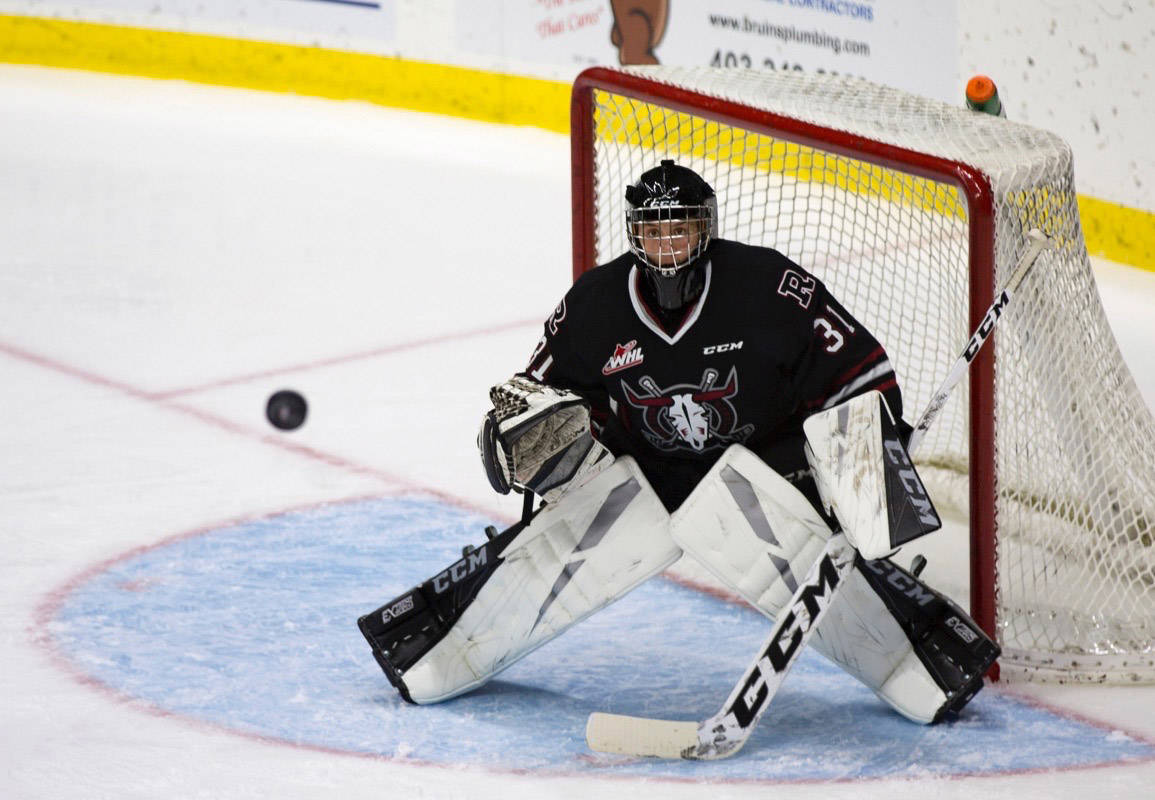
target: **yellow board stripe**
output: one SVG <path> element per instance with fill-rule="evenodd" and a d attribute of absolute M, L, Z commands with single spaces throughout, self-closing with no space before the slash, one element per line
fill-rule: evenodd
<path fill-rule="evenodd" d="M 1100 256 L 1117 262 L 1155 271 L 1155 213 L 1127 207 L 1080 194 L 1078 200 L 1081 221 L 1088 250 L 1092 255 Z"/>
<path fill-rule="evenodd" d="M 570 85 L 553 81 L 341 51 L 205 35 L 39 18 L 0 15 L 0 62 L 80 69 L 187 81 L 338 99 L 355 99 L 392 107 L 516 125 L 531 125 L 562 133 L 568 133 Z"/>
<path fill-rule="evenodd" d="M 0 62 L 79 69 L 196 82 L 337 99 L 359 100 L 391 107 L 513 125 L 529 125 L 561 133 L 568 133 L 570 85 L 553 81 L 341 51 L 215 36 L 23 16 L 0 15 Z M 1088 249 L 1094 255 L 1155 271 L 1155 213 L 1079 195 L 1080 214 Z"/>

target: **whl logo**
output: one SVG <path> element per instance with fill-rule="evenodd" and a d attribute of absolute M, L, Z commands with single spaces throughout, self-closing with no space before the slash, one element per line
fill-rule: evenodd
<path fill-rule="evenodd" d="M 637 340 L 633 340 L 623 345 L 619 344 L 615 346 L 614 352 L 602 368 L 603 375 L 609 375 L 642 363 L 644 358 L 642 348 L 637 346 Z"/>

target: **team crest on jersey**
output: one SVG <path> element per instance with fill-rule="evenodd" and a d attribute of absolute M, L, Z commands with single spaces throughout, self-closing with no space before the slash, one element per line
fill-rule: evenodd
<path fill-rule="evenodd" d="M 645 394 L 636 391 L 623 379 L 621 386 L 628 403 L 635 408 L 642 410 L 645 428 L 643 435 L 652 446 L 663 451 L 687 450 L 701 452 L 743 442 L 753 433 L 754 425 L 737 426 L 737 415 L 731 400 L 740 391 L 736 369 L 732 366 L 725 385 L 716 388 L 719 373 L 711 367 L 705 370 L 699 385 L 683 384 L 662 388 L 646 375 L 637 382 Z"/>
<path fill-rule="evenodd" d="M 639 365 L 643 362 L 644 356 L 642 348 L 637 345 L 637 340 L 632 340 L 624 345 L 620 344 L 615 345 L 614 353 L 610 357 L 602 368 L 603 375 L 609 375 L 628 368 Z"/>

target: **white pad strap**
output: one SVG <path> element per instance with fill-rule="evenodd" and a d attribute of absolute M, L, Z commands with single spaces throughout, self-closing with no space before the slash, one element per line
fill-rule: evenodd
<path fill-rule="evenodd" d="M 894 421 L 880 392 L 868 392 L 810 417 L 803 424 L 806 441 L 805 453 L 823 502 L 837 518 L 850 543 L 869 561 L 894 553 L 902 544 L 940 528 L 941 523 L 896 430 Z"/>
<path fill-rule="evenodd" d="M 552 505 L 547 505 L 499 556 L 503 560 L 445 637 L 405 673 L 405 683 L 414 702 L 435 703 L 472 689 L 577 622 L 604 607 L 674 562 L 682 552 L 670 537 L 668 513 L 631 457 L 621 458 Z"/>

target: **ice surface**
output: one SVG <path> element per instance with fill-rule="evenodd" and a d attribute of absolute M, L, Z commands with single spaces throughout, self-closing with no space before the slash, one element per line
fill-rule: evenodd
<path fill-rule="evenodd" d="M 726 797 L 878 797 L 931 792 L 944 797 L 1138 797 L 1154 781 L 1155 691 L 1136 687 L 989 688 L 957 724 L 929 730 L 908 726 L 817 659 L 806 659 L 741 759 L 718 766 L 629 763 L 583 753 L 576 724 L 593 708 L 693 717 L 715 708 L 766 631 L 757 616 L 667 582 L 656 582 L 527 659 L 482 693 L 431 710 L 400 706 L 354 628 L 355 617 L 427 573 L 478 533 L 476 521 L 514 518 L 518 501 L 491 494 L 471 445 L 488 386 L 524 364 L 546 316 L 569 283 L 568 141 L 555 135 L 320 100 L 52 70 L 3 66 L 0 70 L 0 393 L 0 548 L 0 797 L 620 797 L 645 775 L 647 795 L 671 797 Z M 1150 348 L 1155 275 L 1102 264 L 1096 276 L 1114 328 L 1147 402 L 1155 400 L 1155 363 Z M 278 433 L 262 419 L 268 393 L 294 387 L 310 400 L 310 419 L 298 432 Z M 692 655 L 699 677 L 685 681 L 676 665 Z"/>
<path fill-rule="evenodd" d="M 486 687 L 448 703 L 417 709 L 388 689 L 353 621 L 455 560 L 463 543 L 479 544 L 487 519 L 430 499 L 409 497 L 364 500 L 305 509 L 183 536 L 121 559 L 93 574 L 46 609 L 50 647 L 82 672 L 118 694 L 142 700 L 159 710 L 276 740 L 328 750 L 494 770 L 760 781 L 873 778 L 908 774 L 911 767 L 941 777 L 1125 762 L 1155 757 L 1154 746 L 993 693 L 984 693 L 951 725 L 914 726 L 878 702 L 871 692 L 815 654 L 806 653 L 741 756 L 720 763 L 646 760 L 605 764 L 591 758 L 582 734 L 591 711 L 703 719 L 714 713 L 770 627 L 756 611 L 667 580 L 653 581 L 515 665 Z M 675 624 L 653 626 L 656 610 Z M 1018 747 L 1024 734 L 1032 740 L 1031 748 Z"/>

